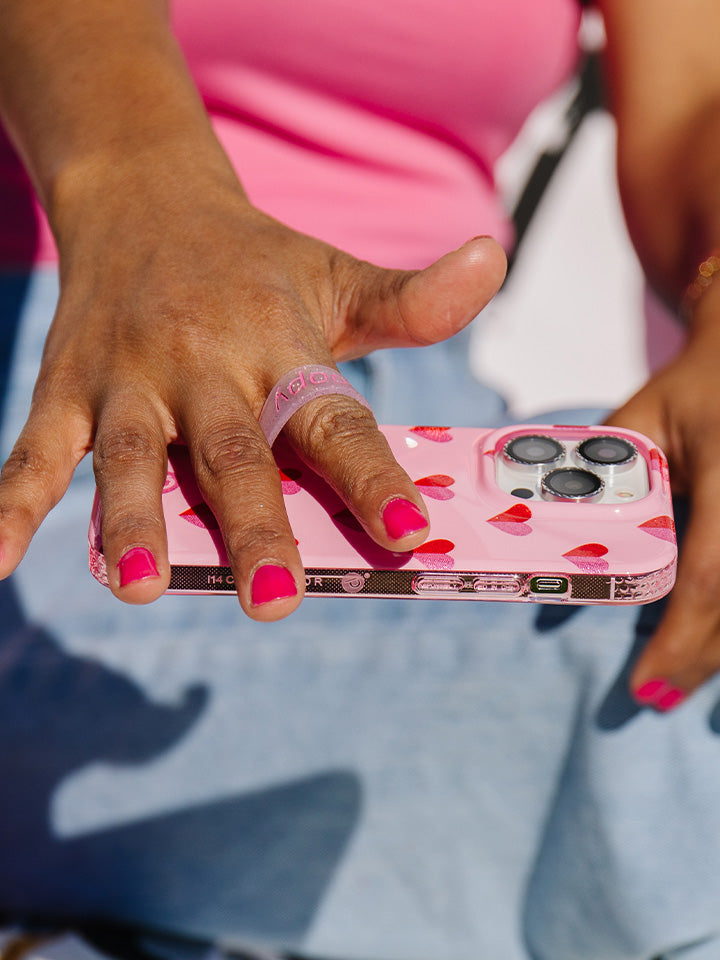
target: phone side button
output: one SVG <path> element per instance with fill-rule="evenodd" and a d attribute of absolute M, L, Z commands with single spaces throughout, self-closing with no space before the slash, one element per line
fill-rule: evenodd
<path fill-rule="evenodd" d="M 538 575 L 531 578 L 530 583 L 530 592 L 535 595 L 562 596 L 566 596 L 570 589 L 569 578 L 558 575 Z"/>
<path fill-rule="evenodd" d="M 413 578 L 411 586 L 413 591 L 418 594 L 448 594 L 461 592 L 464 586 L 464 581 L 462 577 L 456 576 L 451 574 L 431 573 L 422 573 Z"/>
<path fill-rule="evenodd" d="M 472 584 L 475 594 L 490 598 L 499 598 L 521 594 L 523 584 L 522 577 L 512 574 L 483 574 L 475 577 Z"/>

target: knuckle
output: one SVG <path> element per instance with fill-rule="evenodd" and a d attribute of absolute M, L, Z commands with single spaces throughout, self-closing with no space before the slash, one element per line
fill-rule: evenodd
<path fill-rule="evenodd" d="M 221 364 L 227 359 L 227 345 L 237 344 L 238 324 L 236 311 L 230 311 L 211 296 L 186 293 L 160 310 L 164 323 L 172 332 L 171 353 L 177 369 L 208 369 L 208 361 Z M 260 284 L 256 283 L 242 289 L 242 327 L 250 340 L 256 336 L 265 335 L 269 329 L 286 330 L 298 311 L 300 304 L 292 292 L 268 283 Z"/>
<path fill-rule="evenodd" d="M 10 481 L 31 482 L 46 478 L 48 470 L 48 461 L 43 452 L 35 446 L 19 441 L 12 450 L 5 463 L 0 474 L 3 481 Z"/>
<path fill-rule="evenodd" d="M 102 534 L 104 544 L 119 544 L 122 552 L 125 546 L 137 543 L 153 543 L 164 535 L 164 528 L 162 520 L 158 517 L 142 516 L 122 510 L 111 510 L 103 512 Z"/>
<path fill-rule="evenodd" d="M 394 470 L 401 471 L 394 462 L 392 455 L 369 410 L 357 403 L 350 402 L 320 409 L 313 415 L 307 426 L 303 445 L 315 462 L 323 462 L 329 467 L 332 462 L 333 482 L 344 497 L 355 502 L 363 501 L 377 486 L 379 477 L 387 478 Z"/>
<path fill-rule="evenodd" d="M 125 465 L 132 463 L 144 462 L 148 463 L 157 459 L 159 455 L 158 447 L 152 436 L 146 431 L 138 427 L 128 426 L 126 427 L 115 427 L 110 431 L 100 433 L 95 442 L 94 449 L 94 461 L 96 476 L 100 479 L 106 475 L 113 465 Z"/>
<path fill-rule="evenodd" d="M 315 409 L 307 422 L 304 439 L 310 448 L 322 448 L 329 444 L 342 444 L 344 451 L 349 452 L 368 441 L 368 434 L 377 434 L 377 427 L 369 410 L 357 402 L 343 398 L 334 398 L 332 403 L 315 404 Z"/>
<path fill-rule="evenodd" d="M 248 524 L 236 523 L 231 523 L 224 533 L 227 550 L 231 560 L 243 566 L 243 558 L 248 558 L 248 564 L 252 563 L 253 559 L 261 556 L 268 557 L 278 557 L 284 552 L 287 545 L 287 538 L 286 531 L 277 525 L 271 525 L 265 522 Z"/>
<path fill-rule="evenodd" d="M 217 346 L 221 332 L 221 321 L 216 317 L 210 316 L 207 308 L 198 307 L 179 313 L 175 312 L 171 318 L 167 320 L 168 327 L 172 330 L 172 338 L 170 348 L 170 356 L 176 369 L 207 369 L 208 359 L 217 360 Z"/>
<path fill-rule="evenodd" d="M 266 469 L 271 466 L 272 458 L 269 447 L 262 436 L 249 425 L 244 425 L 234 422 L 214 425 L 199 444 L 196 467 L 198 477 L 215 481 L 221 478 L 235 477 Z"/>

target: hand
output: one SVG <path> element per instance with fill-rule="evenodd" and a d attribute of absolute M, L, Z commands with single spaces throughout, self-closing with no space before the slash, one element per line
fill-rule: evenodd
<path fill-rule="evenodd" d="M 663 711 L 673 708 L 720 668 L 720 458 L 717 454 L 720 435 L 720 329 L 711 323 L 693 334 L 682 353 L 657 375 L 606 422 L 613 425 L 632 428 L 651 436 L 668 455 L 673 493 L 688 496 L 690 503 L 690 520 L 681 550 L 677 579 L 662 621 L 632 670 L 630 686 L 637 699 Z"/>
<path fill-rule="evenodd" d="M 121 599 L 135 603 L 150 602 L 166 590 L 170 576 L 161 501 L 168 443 L 181 439 L 188 444 L 199 488 L 220 523 L 243 610 L 255 620 L 273 620 L 289 614 L 302 600 L 305 576 L 285 512 L 276 465 L 256 419 L 271 386 L 289 369 L 309 362 L 326 363 L 356 357 L 382 346 L 417 346 L 447 338 L 468 323 L 495 293 L 505 274 L 503 250 L 491 239 L 476 238 L 419 273 L 380 269 L 291 230 L 253 208 L 226 169 L 207 171 L 177 157 L 140 168 L 137 163 L 84 179 L 82 188 L 66 190 L 55 225 L 61 256 L 61 297 L 49 334 L 28 420 L 0 476 L 0 577 L 15 569 L 40 523 L 65 492 L 77 463 L 91 448 L 103 512 L 102 536 L 111 590 Z M 425 508 L 415 486 L 395 461 L 369 410 L 345 396 L 313 400 L 292 417 L 285 431 L 303 458 L 334 487 L 371 536 L 384 547 L 402 550 L 416 547 L 428 534 Z M 405 501 L 399 524 L 386 526 L 388 502 Z"/>

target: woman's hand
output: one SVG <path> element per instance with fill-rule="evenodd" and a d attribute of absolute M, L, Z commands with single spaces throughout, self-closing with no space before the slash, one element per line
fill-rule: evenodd
<path fill-rule="evenodd" d="M 169 160 L 154 156 L 82 177 L 82 187 L 66 186 L 53 222 L 61 251 L 61 297 L 49 335 L 27 423 L 2 471 L 0 483 L 0 576 L 7 576 L 19 562 L 42 519 L 63 494 L 79 461 L 91 448 L 103 511 L 102 537 L 111 588 L 117 597 L 138 604 L 156 599 L 167 587 L 170 575 L 161 503 L 167 444 L 180 438 L 188 444 L 198 484 L 220 524 L 243 610 L 255 620 L 273 620 L 289 614 L 301 601 L 305 577 L 284 507 L 276 464 L 256 420 L 265 398 L 279 377 L 295 366 L 354 358 L 382 346 L 414 346 L 445 339 L 466 325 L 496 292 L 506 270 L 503 251 L 493 240 L 476 238 L 420 273 L 380 269 L 291 230 L 253 208 L 225 165 L 214 168 L 174 154 Z M 429 532 L 424 505 L 413 483 L 395 461 L 370 412 L 349 397 L 327 396 L 310 402 L 293 416 L 284 429 L 303 458 L 334 487 L 368 532 L 381 546 L 410 550 Z M 394 524 L 384 511 L 393 500 Z"/>
<path fill-rule="evenodd" d="M 103 513 L 102 536 L 111 590 L 123 600 L 147 603 L 168 587 L 169 571 L 161 501 L 168 443 L 181 438 L 188 444 L 199 487 L 219 521 L 243 608 L 254 619 L 278 619 L 293 610 L 303 597 L 304 575 L 283 505 L 278 471 L 256 418 L 269 391 L 281 375 L 298 366 L 359 356 L 379 346 L 427 344 L 451 335 L 471 320 L 498 288 L 505 271 L 505 255 L 494 241 L 478 238 L 419 273 L 381 270 L 294 232 L 252 208 L 217 138 L 169 28 L 166 0 L 94 0 L 59 4 L 53 0 L 8 0 L 0 5 L 0 107 L 45 208 L 60 251 L 61 293 L 27 422 L 0 478 L 0 577 L 16 567 L 45 514 L 63 495 L 77 462 L 92 448 Z M 413 548 L 427 535 L 427 518 L 416 488 L 394 460 L 368 409 L 348 397 L 330 396 L 312 401 L 289 421 L 285 430 L 300 453 L 337 491 L 374 539 L 395 550 Z"/>
<path fill-rule="evenodd" d="M 720 290 L 711 290 L 702 308 L 709 314 L 704 325 L 697 324 L 682 353 L 612 416 L 608 423 L 641 431 L 654 439 L 668 455 L 673 492 L 690 498 L 690 520 L 681 550 L 677 580 L 660 625 L 634 667 L 629 685 L 638 700 L 661 710 L 671 709 L 720 668 L 720 457 L 718 453 L 720 435 Z"/>

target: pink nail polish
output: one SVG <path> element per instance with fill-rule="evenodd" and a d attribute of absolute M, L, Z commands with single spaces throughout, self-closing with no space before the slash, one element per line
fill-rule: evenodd
<path fill-rule="evenodd" d="M 135 547 L 127 551 L 121 558 L 118 564 L 121 587 L 138 581 L 159 576 L 152 552 L 143 547 Z"/>
<path fill-rule="evenodd" d="M 671 689 L 670 685 L 664 680 L 656 678 L 647 681 L 638 688 L 634 694 L 636 700 L 641 703 L 647 705 L 654 704 L 658 698 Z"/>
<path fill-rule="evenodd" d="M 687 695 L 683 690 L 673 687 L 669 687 L 667 691 L 655 701 L 654 706 L 658 711 L 667 712 L 680 705 L 686 699 Z"/>
<path fill-rule="evenodd" d="M 382 516 L 387 533 L 393 539 L 398 540 L 427 527 L 428 523 L 421 511 L 410 501 L 400 498 L 396 498 L 388 502 L 383 511 Z"/>
<path fill-rule="evenodd" d="M 291 573 L 284 566 L 273 564 L 265 564 L 258 569 L 253 577 L 251 589 L 251 601 L 253 606 L 258 606 L 270 602 L 291 597 L 297 595 L 297 587 Z"/>
<path fill-rule="evenodd" d="M 654 678 L 647 681 L 636 690 L 634 695 L 637 701 L 646 706 L 650 706 L 661 712 L 666 712 L 673 709 L 686 699 L 688 693 L 659 678 Z"/>

